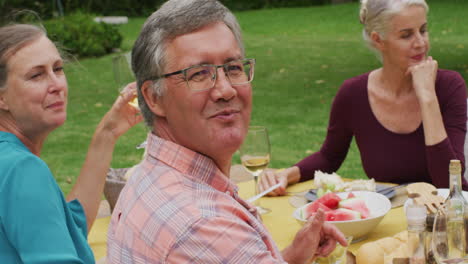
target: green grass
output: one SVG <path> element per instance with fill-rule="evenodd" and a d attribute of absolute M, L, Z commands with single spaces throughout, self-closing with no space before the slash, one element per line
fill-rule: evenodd
<path fill-rule="evenodd" d="M 236 13 L 243 30 L 247 56 L 257 58 L 256 73 L 254 84 L 254 107 L 251 124 L 268 126 L 272 147 L 272 167 L 287 167 L 320 148 L 325 136 L 331 101 L 342 82 L 346 79 L 379 67 L 379 63 L 375 57 L 365 46 L 361 38 L 361 26 L 358 20 L 358 4 L 354 4 L 300 8 L 259 10 Z M 99 58 L 84 59 L 67 67 L 70 91 L 69 116 L 65 125 L 52 133 L 45 145 L 42 156 L 52 169 L 63 191 L 67 194 L 73 184 L 67 183 L 68 177 L 73 181 L 78 174 L 94 129 L 100 119 L 113 102 L 117 94 L 112 74 L 111 59 L 111 55 Z M 429 15 L 432 50 L 431 55 L 439 61 L 439 67 L 458 71 L 468 81 L 468 19 L 466 15 L 468 1 L 433 1 Z M 129 167 L 140 160 L 143 151 L 134 149 L 145 137 L 147 129 L 140 124 L 120 139 L 114 153 L 112 167 Z M 353 143 L 347 158 L 338 173 L 346 177 L 365 178 L 357 148 Z M 122 48 L 129 51 L 145 19 L 133 17 L 128 24 L 119 27 L 125 37 Z M 239 163 L 239 157 L 235 155 L 232 163 Z"/>

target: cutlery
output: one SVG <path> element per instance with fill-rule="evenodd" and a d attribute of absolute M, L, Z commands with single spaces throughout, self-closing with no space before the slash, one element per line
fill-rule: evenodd
<path fill-rule="evenodd" d="M 393 191 L 394 191 L 403 187 L 405 187 L 410 184 L 412 183 L 405 183 L 403 184 L 402 184 L 381 189 L 380 190 L 376 190 L 376 192 L 381 194 L 386 195 L 392 192 Z"/>
<path fill-rule="evenodd" d="M 413 199 L 415 204 L 425 205 L 427 209 L 428 213 L 437 213 L 438 210 L 443 204 L 446 199 L 438 195 L 438 191 L 433 185 L 423 182 L 419 182 L 411 184 L 407 187 L 408 193 L 408 197 Z"/>
<path fill-rule="evenodd" d="M 305 194 L 305 198 L 310 201 L 314 201 L 318 199 L 317 190 L 318 189 L 311 189 Z"/>
<path fill-rule="evenodd" d="M 246 200 L 250 203 L 251 203 L 262 197 L 268 193 L 272 191 L 281 186 L 281 183 L 279 183 L 277 184 L 272 186 L 266 190 Z"/>

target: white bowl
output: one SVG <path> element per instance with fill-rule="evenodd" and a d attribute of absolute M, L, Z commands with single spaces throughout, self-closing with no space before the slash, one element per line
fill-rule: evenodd
<path fill-rule="evenodd" d="M 364 191 L 353 191 L 356 197 L 362 197 L 370 211 L 370 216 L 365 219 L 342 221 L 326 221 L 333 224 L 346 236 L 352 236 L 354 241 L 358 241 L 364 239 L 368 233 L 369 233 L 376 227 L 391 208 L 391 201 L 385 196 L 376 192 Z M 307 204 L 294 211 L 293 216 L 299 223 L 304 224 L 306 219 L 301 218 L 301 211 Z M 347 198 L 349 192 L 342 193 L 337 193 L 338 196 L 343 199 Z"/>

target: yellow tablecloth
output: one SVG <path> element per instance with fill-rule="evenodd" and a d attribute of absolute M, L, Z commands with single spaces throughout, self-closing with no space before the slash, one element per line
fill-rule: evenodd
<path fill-rule="evenodd" d="M 110 216 L 102 218 L 96 219 L 88 235 L 88 241 L 93 251 L 96 260 L 98 261 L 106 256 L 107 244 L 106 246 L 107 238 L 107 231 L 110 221 Z"/>
<path fill-rule="evenodd" d="M 261 205 L 271 209 L 271 212 L 262 216 L 263 222 L 272 235 L 274 240 L 281 250 L 291 243 L 296 233 L 302 227 L 292 216 L 295 209 L 289 202 L 289 196 L 283 197 L 264 197 L 260 199 Z M 369 234 L 368 238 L 363 241 L 357 243 L 353 243 L 349 248 L 351 252 L 355 253 L 363 243 L 376 240 L 384 237 L 391 236 L 406 229 L 406 219 L 402 207 L 398 207 L 390 210 L 390 211 L 372 233 Z M 107 228 L 111 217 L 97 219 L 94 224 L 89 235 L 88 240 L 95 255 L 96 261 L 106 256 L 106 238 Z M 239 193 L 242 198 L 247 198 L 254 195 L 253 181 L 243 182 L 238 184 L 239 188 Z M 306 182 L 294 185 L 288 188 L 288 191 L 294 192 L 307 190 L 313 187 L 313 181 Z"/>

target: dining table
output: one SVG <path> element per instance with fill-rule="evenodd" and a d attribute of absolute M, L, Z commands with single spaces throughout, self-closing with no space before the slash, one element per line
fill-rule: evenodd
<path fill-rule="evenodd" d="M 259 199 L 261 206 L 271 209 L 269 213 L 261 215 L 263 223 L 271 234 L 273 238 L 280 250 L 288 246 L 293 240 L 297 231 L 303 226 L 293 217 L 293 213 L 296 208 L 291 201 L 291 197 L 304 192 L 315 187 L 313 180 L 310 180 L 289 186 L 287 189 L 288 195 L 275 197 L 271 197 L 265 196 Z M 406 230 L 407 227 L 405 214 L 402 205 L 391 209 L 373 231 L 368 234 L 366 238 L 358 242 L 353 243 L 347 248 L 351 253 L 356 254 L 360 246 L 365 243 L 377 240 L 381 238 L 392 236 L 402 231 Z M 88 236 L 88 241 L 94 253 L 97 263 L 105 263 L 106 250 L 107 232 L 110 220 L 110 215 L 96 219 Z M 255 193 L 253 180 L 237 183 L 239 190 L 239 195 L 245 199 L 254 196 Z"/>

